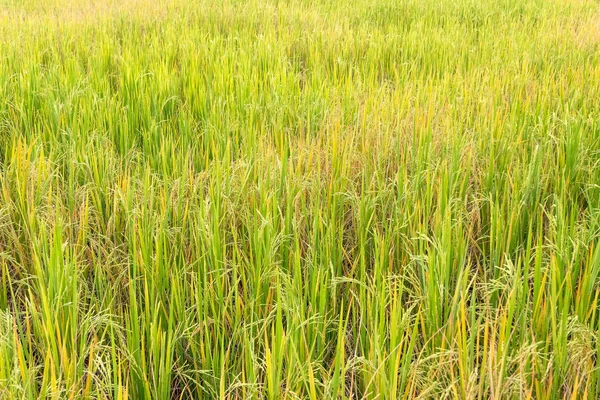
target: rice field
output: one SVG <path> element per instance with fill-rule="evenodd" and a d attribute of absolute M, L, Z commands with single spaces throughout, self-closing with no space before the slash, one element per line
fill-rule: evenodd
<path fill-rule="evenodd" d="M 0 0 L 0 399 L 600 399 L 600 3 L 592 0 L 47 0 Z"/>

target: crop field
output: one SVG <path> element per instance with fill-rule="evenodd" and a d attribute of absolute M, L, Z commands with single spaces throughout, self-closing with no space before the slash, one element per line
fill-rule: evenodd
<path fill-rule="evenodd" d="M 600 2 L 589 0 L 0 0 L 0 399 L 598 399 L 600 393 Z"/>

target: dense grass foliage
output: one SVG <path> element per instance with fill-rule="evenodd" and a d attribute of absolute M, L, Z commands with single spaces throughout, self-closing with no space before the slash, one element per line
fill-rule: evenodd
<path fill-rule="evenodd" d="M 440 398 L 477 399 L 524 398 L 598 398 L 600 394 L 599 287 L 600 259 L 600 4 L 591 0 L 297 0 L 199 1 L 0 0 L 0 397 L 4 399 L 186 399 L 190 398 L 347 399 Z"/>

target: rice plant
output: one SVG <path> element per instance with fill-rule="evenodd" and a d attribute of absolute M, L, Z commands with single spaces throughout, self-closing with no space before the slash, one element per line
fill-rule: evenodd
<path fill-rule="evenodd" d="M 0 399 L 600 399 L 600 4 L 593 0 L 166 0 L 0 0 Z"/>

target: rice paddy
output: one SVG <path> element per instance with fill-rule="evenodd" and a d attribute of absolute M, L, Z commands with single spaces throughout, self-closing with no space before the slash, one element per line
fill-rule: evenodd
<path fill-rule="evenodd" d="M 171 0 L 167 1 L 131 0 L 0 0 L 0 399 L 594 399 L 600 397 L 600 280 L 600 3 L 589 0 Z"/>

